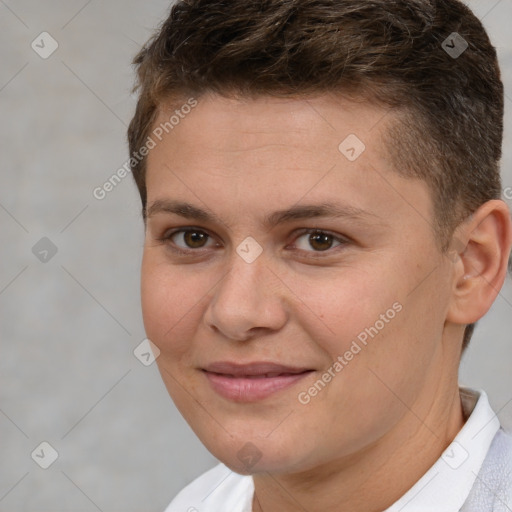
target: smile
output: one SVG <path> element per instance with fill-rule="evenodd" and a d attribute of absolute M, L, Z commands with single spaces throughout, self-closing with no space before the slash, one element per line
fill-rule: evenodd
<path fill-rule="evenodd" d="M 246 365 L 240 365 L 229 363 L 216 363 L 203 370 L 205 375 L 214 391 L 226 399 L 237 402 L 254 402 L 262 400 L 297 383 L 314 370 L 287 367 L 270 363 L 253 363 Z"/>

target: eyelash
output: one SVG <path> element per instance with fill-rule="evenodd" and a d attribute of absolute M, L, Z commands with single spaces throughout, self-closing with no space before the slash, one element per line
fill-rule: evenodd
<path fill-rule="evenodd" d="M 340 244 L 340 245 L 327 249 L 324 251 L 307 251 L 299 249 L 300 252 L 311 253 L 306 257 L 313 258 L 323 257 L 323 254 L 331 255 L 336 249 L 340 249 L 350 243 L 350 240 L 345 237 L 338 236 L 328 231 L 316 228 L 304 228 L 299 230 L 294 240 L 294 244 L 297 239 L 306 234 L 318 234 L 327 235 Z M 203 248 L 186 250 L 174 244 L 171 239 L 176 233 L 182 233 L 195 232 L 204 234 L 211 238 L 211 235 L 206 231 L 199 228 L 189 227 L 187 228 L 180 228 L 165 233 L 164 236 L 158 238 L 158 241 L 164 243 L 175 253 L 179 255 L 188 256 L 194 253 L 199 253 L 203 251 Z"/>

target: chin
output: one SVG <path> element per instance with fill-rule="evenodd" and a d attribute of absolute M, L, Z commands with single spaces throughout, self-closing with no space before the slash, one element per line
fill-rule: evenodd
<path fill-rule="evenodd" d="M 285 446 L 278 438 L 274 440 L 256 436 L 248 437 L 226 437 L 221 444 L 217 441 L 200 439 L 213 456 L 219 460 L 234 472 L 244 475 L 252 475 L 261 473 L 284 474 L 304 471 L 314 467 L 315 463 L 308 463 L 307 459 L 311 459 L 304 453 L 297 453 L 297 443 L 292 441 L 291 437 L 287 437 L 289 441 Z"/>

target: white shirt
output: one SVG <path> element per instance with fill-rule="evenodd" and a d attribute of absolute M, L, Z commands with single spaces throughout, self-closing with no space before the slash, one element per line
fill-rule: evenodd
<path fill-rule="evenodd" d="M 512 512 L 512 436 L 501 429 L 499 420 L 491 408 L 485 391 L 459 387 L 464 414 L 468 419 L 453 441 L 436 462 L 403 496 L 383 512 Z M 221 463 L 200 476 L 182 490 L 164 512 L 251 512 L 254 487 L 252 476 L 237 474 Z"/>

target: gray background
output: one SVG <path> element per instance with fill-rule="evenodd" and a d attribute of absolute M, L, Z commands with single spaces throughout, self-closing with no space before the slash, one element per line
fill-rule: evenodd
<path fill-rule="evenodd" d="M 139 304 L 139 270 L 143 239 L 139 200 L 130 175 L 101 201 L 91 194 L 127 160 L 125 134 L 133 109 L 131 58 L 170 9 L 168 0 L 0 1 L 0 126 L 1 136 L 0 209 L 1 240 L 0 249 L 0 511 L 161 511 L 184 485 L 216 462 L 192 433 L 169 399 L 155 365 L 146 367 L 135 358 L 132 351 L 145 338 Z M 511 340 L 512 286 L 510 277 L 489 314 L 481 321 L 461 367 L 461 383 L 486 389 L 503 424 L 512 429 L 512 347 Z M 500 55 L 507 97 L 503 169 L 504 187 L 512 187 L 512 36 L 510 28 L 512 4 L 510 0 L 468 2 L 483 20 Z M 60 454 L 55 463 L 45 471 L 35 464 L 30 453 L 43 441 L 49 442 Z M 42 59 L 31 47 L 31 43 L 42 32 L 47 30 L 60 46 L 48 59 Z M 31 250 L 42 237 L 50 238 L 58 252 L 46 262 L 41 262 Z"/>

